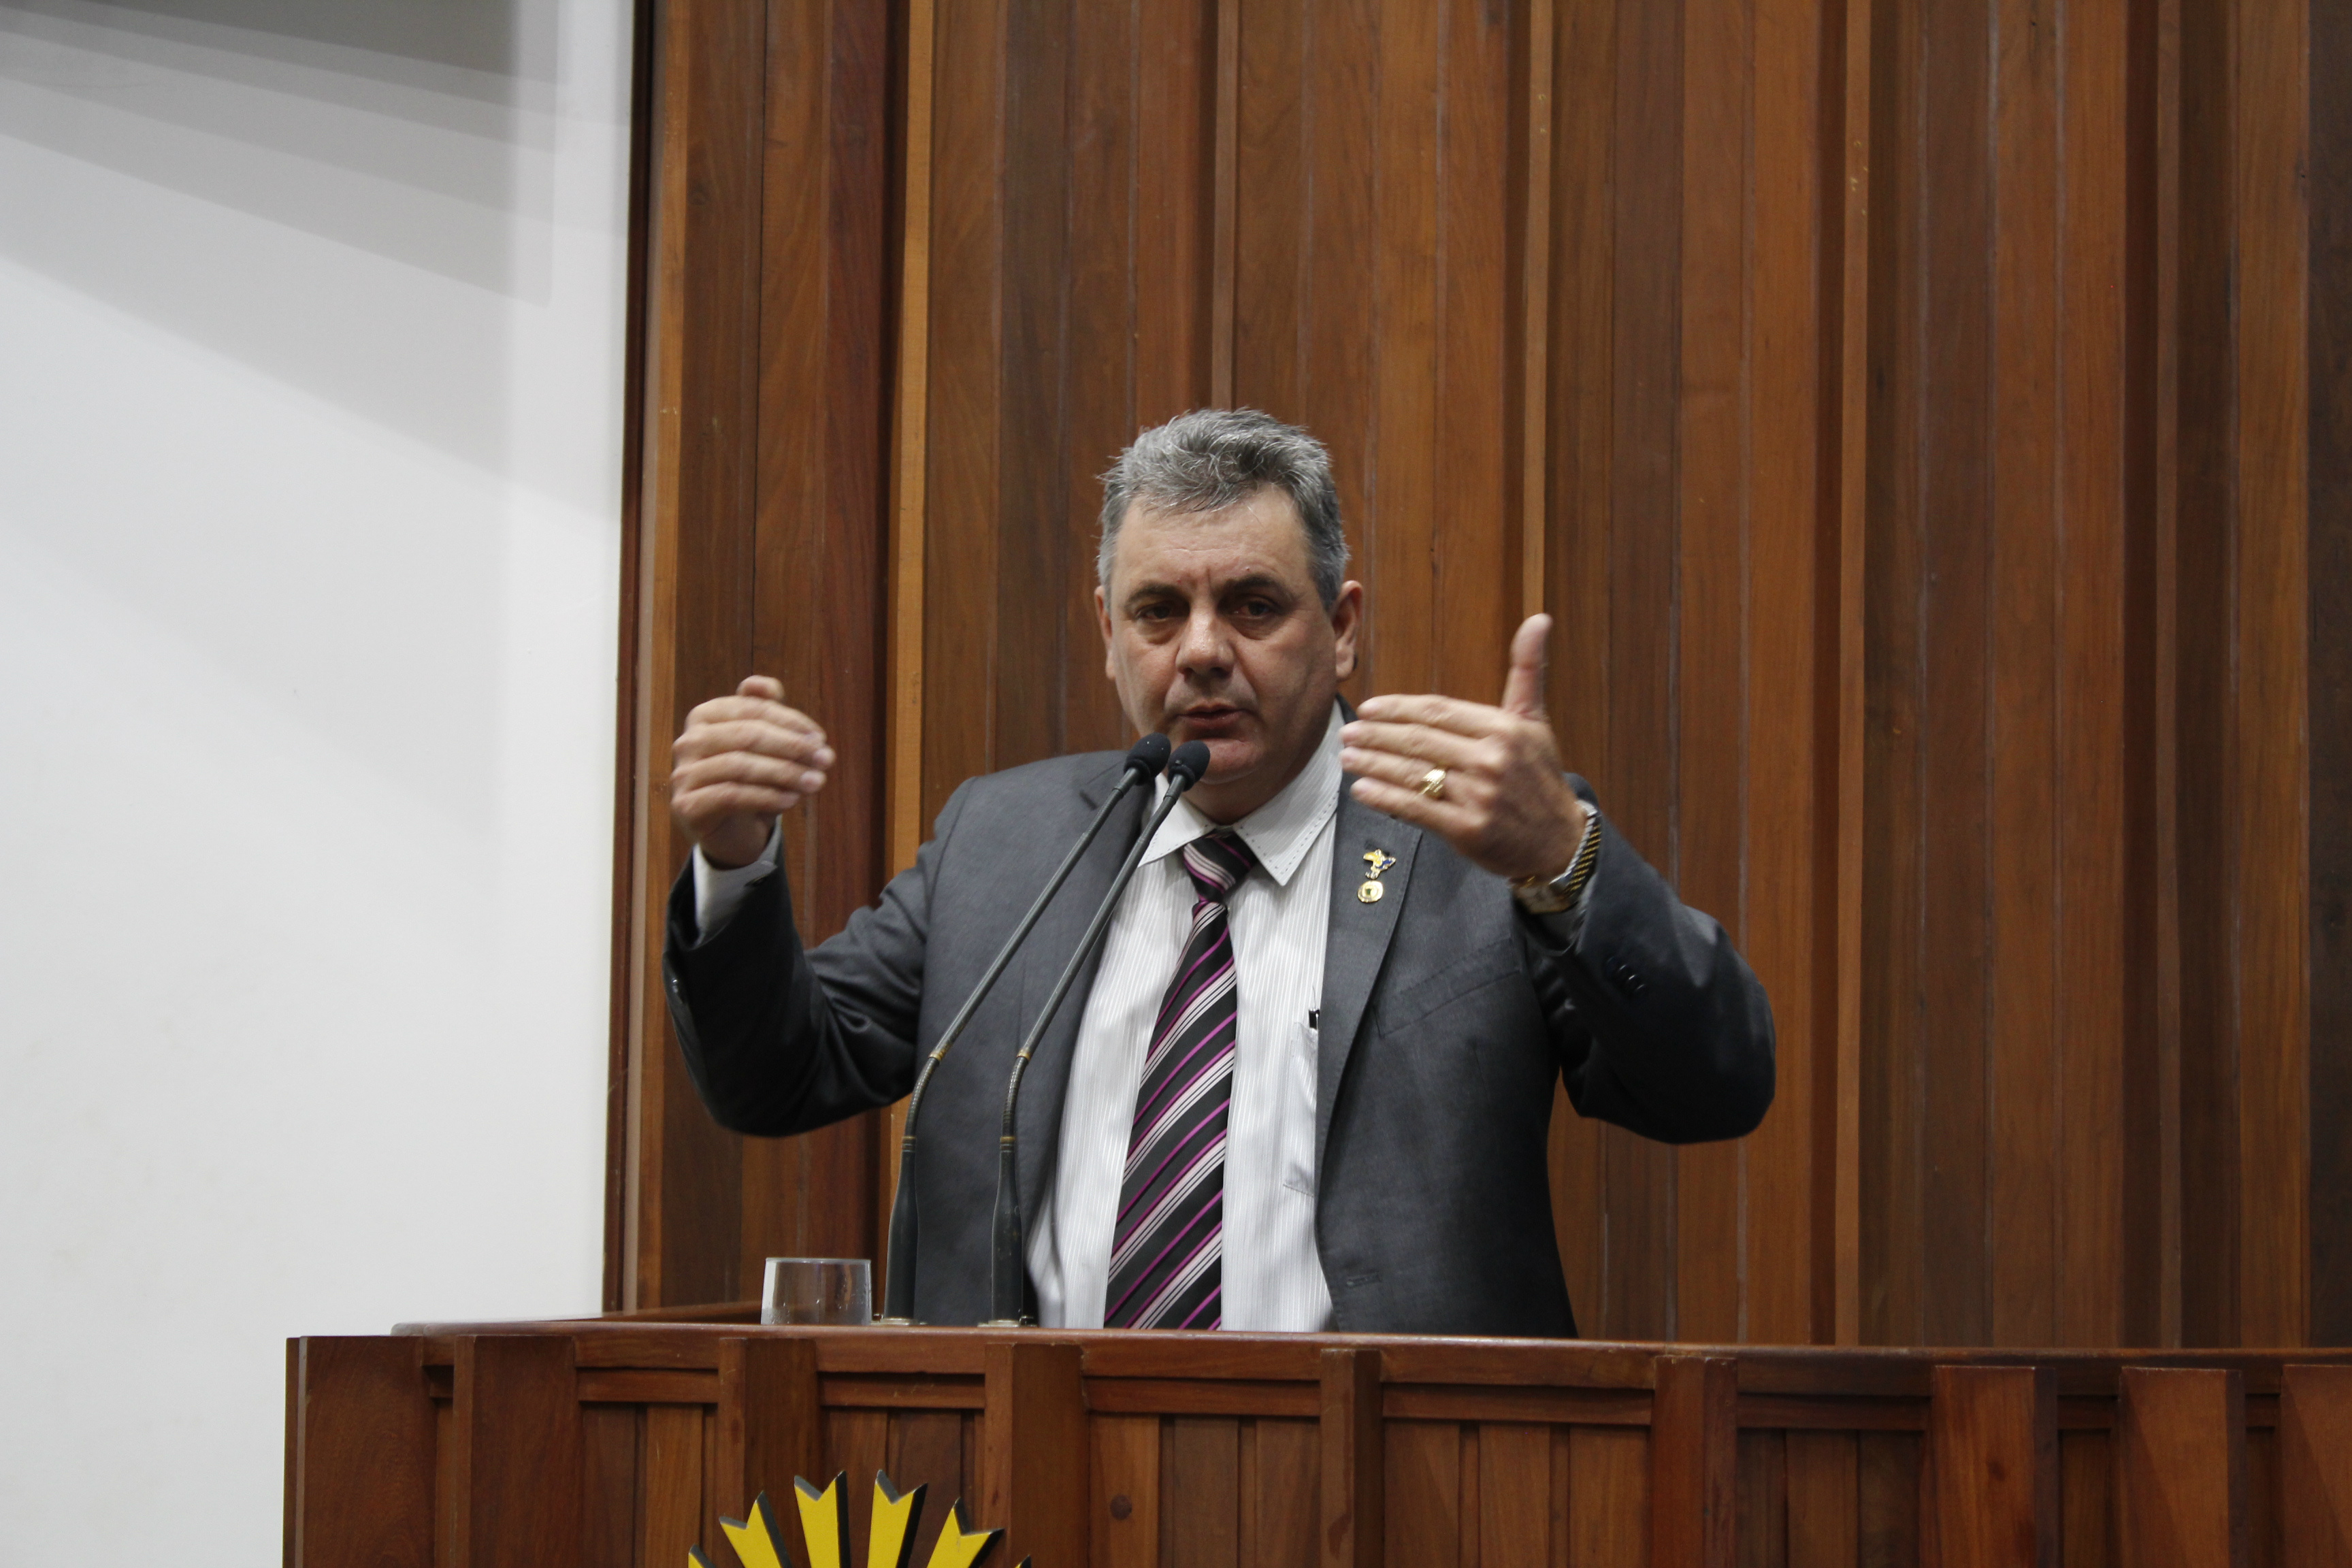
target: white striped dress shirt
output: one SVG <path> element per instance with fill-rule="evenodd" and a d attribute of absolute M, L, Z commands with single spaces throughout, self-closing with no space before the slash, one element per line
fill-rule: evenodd
<path fill-rule="evenodd" d="M 1309 1015 L 1319 1006 L 1331 894 L 1333 826 L 1338 805 L 1340 717 L 1336 704 L 1318 752 L 1275 798 L 1233 826 L 1259 862 L 1226 901 L 1237 982 L 1237 1017 L 1224 1175 L 1221 1318 L 1227 1330 L 1314 1331 L 1328 1327 L 1332 1309 L 1316 1244 L 1315 1116 L 1317 1040 Z M 1045 1326 L 1099 1328 L 1133 1111 L 1158 1008 L 1191 932 L 1195 890 L 1177 851 L 1215 826 L 1185 801 L 1162 824 L 1115 914 L 1076 1039 L 1053 1172 L 1042 1214 L 1033 1216 L 1027 1258 Z"/>

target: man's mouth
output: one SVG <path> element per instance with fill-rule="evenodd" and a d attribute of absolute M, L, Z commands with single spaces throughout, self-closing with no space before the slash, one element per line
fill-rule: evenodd
<path fill-rule="evenodd" d="M 1183 711 L 1176 716 L 1177 721 L 1194 731 L 1227 729 L 1248 717 L 1246 710 L 1229 705 L 1203 705 Z"/>

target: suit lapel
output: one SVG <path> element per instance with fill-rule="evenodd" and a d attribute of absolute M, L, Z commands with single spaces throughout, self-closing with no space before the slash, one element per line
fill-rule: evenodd
<path fill-rule="evenodd" d="M 1334 828 L 1329 913 L 1318 1035 L 1316 1114 L 1317 1170 L 1320 1171 L 1337 1096 L 1370 995 L 1404 903 L 1421 831 L 1356 802 L 1343 776 Z M 1379 879 L 1383 896 L 1370 904 L 1360 900 L 1359 889 L 1367 879 L 1366 853 L 1377 848 L 1396 860 Z"/>
<path fill-rule="evenodd" d="M 1108 891 L 1118 868 L 1139 832 L 1150 789 L 1140 785 L 1131 791 L 1032 931 L 1019 958 L 1021 1005 L 1017 1027 L 1025 1037 L 1085 932 L 1087 922 Z M 1103 952 L 1098 944 L 1066 996 L 1028 1066 L 1015 1118 L 1019 1142 L 1016 1168 L 1024 1229 L 1034 1231 L 1043 1204 L 1044 1184 L 1054 1161 L 1076 1037 Z M 1115 766 L 1080 787 L 1084 818 L 1090 818 L 1118 777 Z M 1020 1037 L 1006 1050 L 1007 1071 Z M 1056 858 L 1066 846 L 1055 846 Z"/>

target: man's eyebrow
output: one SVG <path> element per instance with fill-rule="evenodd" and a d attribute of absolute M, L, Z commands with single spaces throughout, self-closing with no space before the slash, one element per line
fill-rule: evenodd
<path fill-rule="evenodd" d="M 1171 584 L 1161 583 L 1145 583 L 1135 587 L 1121 600 L 1122 609 L 1131 610 L 1150 600 L 1171 596 L 1182 596 L 1180 591 Z"/>
<path fill-rule="evenodd" d="M 1245 592 L 1265 592 L 1287 593 L 1287 586 L 1280 577 L 1273 574 L 1260 572 L 1240 578 L 1223 585 L 1220 590 L 1220 597 Z"/>
<path fill-rule="evenodd" d="M 1217 597 L 1222 600 L 1241 593 L 1267 592 L 1286 595 L 1290 591 L 1284 580 L 1274 572 L 1254 572 L 1217 586 Z M 1122 608 L 1129 612 L 1151 601 L 1169 597 L 1182 598 L 1187 596 L 1184 590 L 1172 584 L 1146 582 L 1136 586 L 1121 600 Z"/>

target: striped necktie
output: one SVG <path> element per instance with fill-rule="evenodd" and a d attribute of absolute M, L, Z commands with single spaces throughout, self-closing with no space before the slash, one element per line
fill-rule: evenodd
<path fill-rule="evenodd" d="M 1230 1091 L 1237 1027 L 1236 981 L 1225 900 L 1256 862 L 1248 847 L 1228 830 L 1219 829 L 1185 846 L 1181 858 L 1196 890 L 1191 933 L 1159 1011 L 1135 1109 L 1116 1226 L 1105 1316 L 1106 1327 L 1215 1329 L 1222 1323 L 1222 1207 Z"/>

